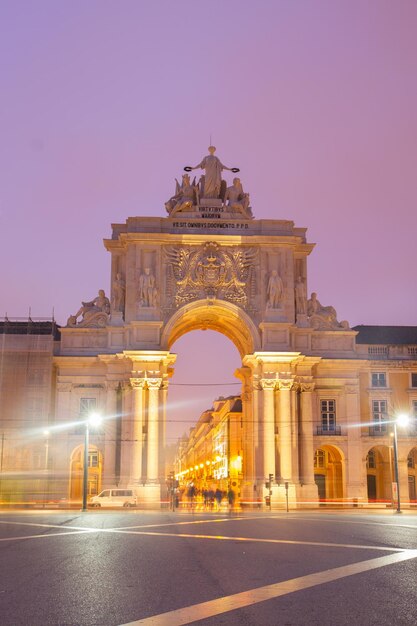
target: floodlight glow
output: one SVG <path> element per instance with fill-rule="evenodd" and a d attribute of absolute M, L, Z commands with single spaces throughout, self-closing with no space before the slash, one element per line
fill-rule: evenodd
<path fill-rule="evenodd" d="M 45 437 L 49 437 L 50 433 L 50 431 L 48 430 L 44 430 L 43 433 Z"/>
<path fill-rule="evenodd" d="M 93 413 L 89 416 L 88 420 L 88 424 L 91 426 L 98 426 L 101 424 L 102 420 L 101 416 L 97 413 Z"/>
<path fill-rule="evenodd" d="M 408 415 L 406 414 L 399 414 L 396 419 L 396 422 L 398 426 L 403 427 L 407 426 L 409 423 L 410 419 Z"/>

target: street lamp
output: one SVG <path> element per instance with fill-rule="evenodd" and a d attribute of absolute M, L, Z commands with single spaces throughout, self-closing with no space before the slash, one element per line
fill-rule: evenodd
<path fill-rule="evenodd" d="M 47 429 L 42 432 L 45 438 L 45 463 L 44 461 L 45 469 L 44 494 L 43 495 L 43 507 L 44 509 L 46 504 L 45 500 L 49 499 L 49 477 L 48 473 L 49 461 L 49 443 L 50 431 Z"/>
<path fill-rule="evenodd" d="M 409 423 L 409 419 L 408 415 L 404 414 L 399 414 L 393 422 L 394 430 L 393 435 L 394 439 L 393 443 L 394 453 L 394 465 L 395 481 L 397 494 L 397 503 L 396 514 L 401 514 L 400 495 L 399 471 L 398 469 L 398 445 L 397 426 L 404 427 Z"/>
<path fill-rule="evenodd" d="M 92 426 L 92 427 L 97 426 L 101 424 L 102 419 L 100 415 L 96 413 L 92 413 L 86 421 L 85 424 L 84 458 L 83 477 L 83 488 L 82 511 L 84 512 L 88 510 L 87 505 L 88 473 L 88 463 L 89 441 L 89 427 Z"/>

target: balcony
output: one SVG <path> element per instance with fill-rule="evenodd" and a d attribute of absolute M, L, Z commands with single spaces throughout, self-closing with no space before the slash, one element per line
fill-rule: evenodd
<path fill-rule="evenodd" d="M 341 434 L 341 426 L 339 425 L 323 425 L 321 426 L 317 426 L 316 433 L 317 435 L 324 436 L 340 436 Z"/>

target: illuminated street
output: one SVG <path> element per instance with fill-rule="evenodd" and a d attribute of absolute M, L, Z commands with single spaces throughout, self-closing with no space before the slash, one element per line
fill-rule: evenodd
<path fill-rule="evenodd" d="M 141 624 L 156 626 L 174 626 L 196 622 L 201 626 L 224 624 L 236 626 L 269 625 L 411 625 L 417 622 L 416 590 L 417 568 L 417 516 L 414 511 L 397 516 L 391 511 L 315 512 L 255 512 L 242 515 L 129 511 L 69 512 L 3 511 L 0 515 L 0 546 L 1 554 L 0 605 L 2 626 L 114 626 Z"/>

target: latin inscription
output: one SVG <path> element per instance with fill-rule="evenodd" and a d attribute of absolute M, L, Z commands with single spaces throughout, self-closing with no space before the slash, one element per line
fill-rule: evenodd
<path fill-rule="evenodd" d="M 210 229 L 214 228 L 231 229 L 237 230 L 249 228 L 249 224 L 221 222 L 174 222 L 173 225 L 174 228 L 203 228 Z M 208 217 L 214 217 L 213 215 Z"/>

